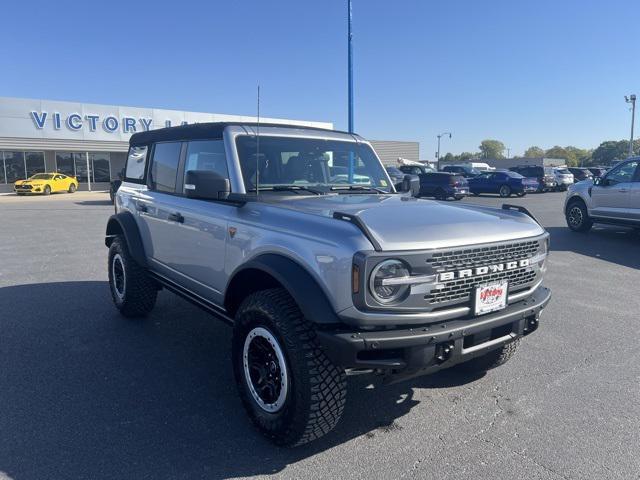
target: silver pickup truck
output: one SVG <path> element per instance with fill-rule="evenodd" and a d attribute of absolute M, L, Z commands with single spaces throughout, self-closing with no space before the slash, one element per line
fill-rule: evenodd
<path fill-rule="evenodd" d="M 548 249 L 548 234 L 524 208 L 506 205 L 499 209 L 422 200 L 397 192 L 371 145 L 358 135 L 308 127 L 238 123 L 204 123 L 137 133 L 132 136 L 124 177 L 115 199 L 115 212 L 106 227 L 109 283 L 114 303 L 124 317 L 143 317 L 153 309 L 158 290 L 165 288 L 189 300 L 233 327 L 232 364 L 241 399 L 252 421 L 262 433 L 279 445 L 300 445 L 328 433 L 339 422 L 346 400 L 346 375 L 367 373 L 382 375 L 384 384 L 452 367 L 483 371 L 504 363 L 513 353 L 520 338 L 534 332 L 551 293 L 542 284 Z"/>

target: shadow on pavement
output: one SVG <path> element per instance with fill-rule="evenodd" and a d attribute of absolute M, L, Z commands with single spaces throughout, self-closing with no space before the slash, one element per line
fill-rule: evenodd
<path fill-rule="evenodd" d="M 75 202 L 76 205 L 87 206 L 111 206 L 114 204 L 109 200 L 89 200 L 85 201 L 81 201 Z"/>
<path fill-rule="evenodd" d="M 545 227 L 551 235 L 550 251 L 569 251 L 594 258 L 632 268 L 640 269 L 640 235 L 631 228 L 595 225 L 589 233 L 579 233 L 571 231 L 568 227 Z"/>
<path fill-rule="evenodd" d="M 356 437 L 382 435 L 396 428 L 395 420 L 409 412 L 419 402 L 413 398 L 413 388 L 445 388 L 466 383 L 479 378 L 446 372 L 379 389 L 367 389 L 370 378 L 350 377 L 347 407 L 342 421 L 335 431 L 313 444 L 295 449 L 277 449 L 257 434 L 247 420 L 235 390 L 229 360 L 231 329 L 172 294 L 161 292 L 154 314 L 141 322 L 122 319 L 112 305 L 106 282 L 68 282 L 13 286 L 0 289 L 0 406 L 0 474 L 16 480 L 51 478 L 146 478 L 163 479 L 198 476 L 217 478 L 268 474 L 280 471 L 290 464 Z"/>

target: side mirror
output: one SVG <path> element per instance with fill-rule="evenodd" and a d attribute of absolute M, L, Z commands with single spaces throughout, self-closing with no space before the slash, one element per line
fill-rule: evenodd
<path fill-rule="evenodd" d="M 217 200 L 226 200 L 231 192 L 229 179 L 215 172 L 206 170 L 190 170 L 186 172 L 185 186 L 184 187 L 185 195 L 189 198 Z"/>
<path fill-rule="evenodd" d="M 593 180 L 593 185 L 596 186 L 605 186 L 606 184 L 606 180 L 600 177 L 595 177 Z"/>

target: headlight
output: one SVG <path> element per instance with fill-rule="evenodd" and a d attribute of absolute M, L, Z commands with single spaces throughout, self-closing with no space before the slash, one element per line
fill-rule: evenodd
<path fill-rule="evenodd" d="M 410 274 L 409 268 L 403 261 L 396 259 L 389 259 L 378 264 L 373 270 L 371 274 L 369 284 L 370 292 L 376 301 L 382 304 L 390 304 L 403 298 L 409 291 L 411 287 L 409 283 L 393 281 L 399 279 L 406 279 Z"/>

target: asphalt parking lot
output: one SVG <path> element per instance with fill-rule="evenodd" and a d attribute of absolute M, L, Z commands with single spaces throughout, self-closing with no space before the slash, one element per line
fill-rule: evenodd
<path fill-rule="evenodd" d="M 105 193 L 81 193 L 28 198 L 0 195 L 0 479 L 175 479 L 279 476 L 285 478 L 462 478 L 619 479 L 640 478 L 640 351 L 636 344 L 640 331 L 640 236 L 623 229 L 600 226 L 584 236 L 567 230 L 561 210 L 564 193 L 552 193 L 508 200 L 528 207 L 551 233 L 551 256 L 546 282 L 554 296 L 541 321 L 541 329 L 522 343 L 517 356 L 506 365 L 479 378 L 445 372 L 388 387 L 372 388 L 367 377 L 350 377 L 348 402 L 343 420 L 334 432 L 317 442 L 298 449 L 278 449 L 263 439 L 251 428 L 236 394 L 229 361 L 231 329 L 165 290 L 147 321 L 131 322 L 120 317 L 112 305 L 106 280 L 106 250 L 103 241 L 105 223 L 113 209 Z M 495 206 L 504 202 L 497 196 L 463 200 Z"/>

